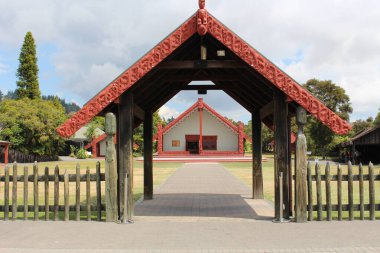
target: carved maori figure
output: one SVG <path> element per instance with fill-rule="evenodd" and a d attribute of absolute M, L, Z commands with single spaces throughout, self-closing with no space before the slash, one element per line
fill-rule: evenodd
<path fill-rule="evenodd" d="M 207 23 L 208 15 L 206 10 L 205 9 L 205 0 L 199 0 L 199 8 L 197 16 L 197 31 L 199 35 L 204 36 L 207 32 Z"/>

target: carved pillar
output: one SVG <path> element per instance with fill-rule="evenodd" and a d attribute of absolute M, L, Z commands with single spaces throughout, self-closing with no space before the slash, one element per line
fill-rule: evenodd
<path fill-rule="evenodd" d="M 94 143 L 92 145 L 92 157 L 95 158 L 97 157 L 97 145 L 98 144 Z"/>
<path fill-rule="evenodd" d="M 255 109 L 252 114 L 252 142 L 253 164 L 252 173 L 253 199 L 264 199 L 263 192 L 263 186 L 262 163 L 262 126 L 260 114 L 260 110 Z"/>
<path fill-rule="evenodd" d="M 284 94 L 280 91 L 276 90 L 274 93 L 274 106 L 275 146 L 275 156 L 274 160 L 275 178 L 275 219 L 280 219 L 280 208 L 283 209 L 283 213 L 283 218 L 288 219 L 289 217 L 289 198 L 288 194 L 289 190 L 288 171 L 288 139 L 287 122 L 288 108 L 286 102 L 286 98 Z M 279 180 L 281 171 L 282 172 L 283 178 L 282 182 L 283 188 L 283 204 L 281 207 L 280 198 L 280 184 Z"/>
<path fill-rule="evenodd" d="M 307 178 L 307 143 L 306 138 L 304 134 L 303 128 L 306 123 L 306 111 L 302 107 L 298 107 L 297 110 L 296 120 L 298 128 L 297 138 L 296 143 L 296 157 L 295 180 L 295 222 L 306 222 L 307 216 L 306 217 L 307 209 L 307 192 L 306 188 Z"/>
<path fill-rule="evenodd" d="M 116 116 L 112 113 L 107 113 L 105 119 L 105 133 L 107 134 L 106 141 L 105 169 L 105 191 L 106 213 L 106 222 L 116 222 L 118 217 L 118 213 L 117 192 L 117 183 L 118 179 L 117 172 L 117 160 L 116 151 L 115 147 L 114 140 L 116 133 Z"/>
<path fill-rule="evenodd" d="M 202 154 L 203 152 L 203 129 L 202 125 L 203 117 L 202 119 L 203 107 L 203 99 L 201 98 L 199 98 L 198 101 L 199 120 L 199 154 Z"/>
<path fill-rule="evenodd" d="M 151 111 L 146 109 L 145 113 L 144 126 L 143 132 L 144 130 L 144 200 L 148 200 L 153 198 L 153 144 L 152 146 L 153 138 L 152 134 L 153 128 L 153 116 Z"/>
<path fill-rule="evenodd" d="M 159 122 L 157 128 L 157 149 L 158 155 L 161 155 L 163 152 L 163 131 L 162 126 Z"/>
<path fill-rule="evenodd" d="M 244 127 L 243 123 L 239 122 L 238 129 L 238 150 L 239 154 L 244 154 Z"/>
<path fill-rule="evenodd" d="M 127 92 L 120 97 L 119 110 L 119 154 L 121 163 L 119 169 L 119 176 L 120 210 L 120 216 L 121 220 L 127 220 L 132 223 L 133 219 L 134 204 L 133 195 L 133 122 L 134 118 L 133 109 L 133 93 Z"/>

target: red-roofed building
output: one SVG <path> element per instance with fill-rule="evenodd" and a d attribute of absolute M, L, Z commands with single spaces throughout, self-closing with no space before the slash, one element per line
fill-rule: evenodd
<path fill-rule="evenodd" d="M 244 155 L 244 141 L 252 142 L 251 138 L 244 133 L 243 128 L 243 122 L 236 126 L 204 102 L 200 97 L 197 102 L 179 116 L 173 121 L 165 127 L 158 126 L 158 132 L 155 138 L 158 142 L 158 155 L 188 155 L 192 154 L 207 155 Z"/>

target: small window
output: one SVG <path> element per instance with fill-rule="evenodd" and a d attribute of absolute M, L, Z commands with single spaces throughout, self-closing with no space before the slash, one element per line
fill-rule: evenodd
<path fill-rule="evenodd" d="M 180 145 L 180 140 L 172 140 L 172 147 L 179 147 Z"/>

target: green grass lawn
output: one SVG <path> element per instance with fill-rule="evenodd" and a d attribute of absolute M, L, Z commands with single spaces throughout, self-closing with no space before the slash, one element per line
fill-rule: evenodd
<path fill-rule="evenodd" d="M 175 163 L 162 162 L 153 164 L 153 173 L 154 189 L 173 174 L 176 169 L 180 167 L 184 163 Z M 70 174 L 75 174 L 78 162 L 74 161 L 60 161 L 58 162 L 47 162 L 38 164 L 39 169 L 38 172 L 40 176 L 44 174 L 45 167 L 49 167 L 49 174 L 54 174 L 54 169 L 57 164 L 60 169 L 60 174 L 64 174 L 66 170 Z M 134 161 L 134 199 L 137 200 L 143 195 L 143 161 Z M 84 160 L 79 162 L 81 170 L 81 174 L 85 174 L 87 166 L 90 170 L 90 173 L 95 173 L 97 160 Z M 70 197 L 69 201 L 70 205 L 75 205 L 75 192 L 76 182 L 69 182 L 69 193 Z M 18 205 L 23 205 L 23 197 L 24 191 L 23 182 L 18 182 L 17 193 Z M 23 175 L 25 166 L 27 166 L 29 175 L 33 174 L 33 164 L 18 164 L 17 175 Z M 45 201 L 44 190 L 44 182 L 39 182 L 39 205 L 44 205 Z M 86 183 L 82 181 L 80 187 L 81 193 L 81 205 L 86 205 Z M 28 182 L 28 204 L 33 206 L 33 182 Z M 96 204 L 96 187 L 95 182 L 91 182 L 91 203 L 94 207 Z M 53 182 L 49 182 L 49 202 L 52 206 L 54 202 L 54 190 Z M 0 182 L 0 205 L 4 205 L 4 182 Z M 60 183 L 60 197 L 59 201 L 60 205 L 64 205 L 63 193 L 63 183 Z M 12 182 L 10 182 L 9 196 L 10 204 L 11 206 L 12 196 Z M 98 161 L 101 163 L 101 173 L 104 173 L 105 167 L 103 159 Z M 102 203 L 104 203 L 104 193 L 105 185 L 102 181 Z M 39 215 L 40 219 L 44 219 L 45 215 L 44 212 L 40 212 Z M 70 212 L 70 219 L 74 219 L 75 215 L 75 212 Z M 0 168 L 0 175 L 4 175 L 4 168 Z M 19 212 L 17 216 L 19 218 L 23 218 L 23 213 Z M 82 218 L 85 219 L 86 213 L 81 211 Z M 33 218 L 33 212 L 29 212 L 29 218 Z M 4 213 L 0 212 L 0 218 L 4 218 Z M 13 175 L 13 169 L 10 167 L 10 175 Z M 95 212 L 93 213 L 93 219 L 97 218 Z M 63 218 L 63 212 L 60 212 L 60 218 Z M 52 218 L 52 214 L 50 214 L 50 218 Z"/>
<path fill-rule="evenodd" d="M 274 164 L 273 155 L 265 155 L 263 156 L 269 160 L 263 163 L 263 172 L 264 198 L 272 201 L 274 200 Z M 223 162 L 222 165 L 236 177 L 252 188 L 252 164 L 245 162 Z M 337 204 L 337 181 L 331 181 L 331 192 L 332 204 Z M 354 204 L 360 204 L 359 191 L 359 182 L 355 180 L 353 184 L 354 200 Z M 342 200 L 343 204 L 348 204 L 348 182 L 342 182 Z M 375 181 L 375 203 L 380 205 L 380 181 Z M 364 203 L 369 204 L 369 187 L 368 182 L 364 182 Z M 312 185 L 313 197 L 313 204 L 317 205 L 316 192 L 316 183 L 314 180 Z M 326 203 L 325 181 L 321 181 L 322 188 L 322 204 Z M 337 166 L 331 166 L 330 171 L 331 175 L 337 174 Z M 376 175 L 380 173 L 380 166 L 375 166 L 374 174 Z M 353 175 L 358 174 L 358 166 L 353 166 Z M 368 166 L 363 166 L 363 173 L 368 175 Z M 347 173 L 347 166 L 343 165 L 342 169 L 343 175 Z M 312 170 L 312 174 L 315 174 L 315 163 L 311 162 Z M 325 166 L 321 166 L 321 175 L 325 174 Z M 358 218 L 360 214 L 359 211 L 355 211 L 354 214 L 355 218 Z M 332 212 L 333 219 L 338 217 L 337 212 Z M 347 218 L 349 213 L 345 211 L 343 213 L 343 217 Z M 376 212 L 376 217 L 380 219 L 380 212 Z M 369 217 L 368 211 L 365 211 L 365 216 Z M 326 213 L 327 212 L 323 212 L 325 217 Z M 314 215 L 316 218 L 316 211 Z"/>

